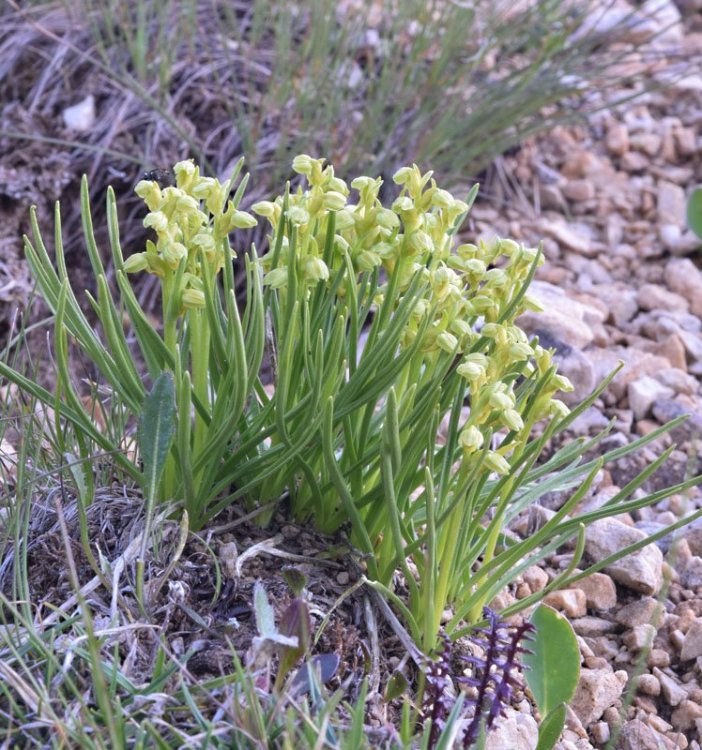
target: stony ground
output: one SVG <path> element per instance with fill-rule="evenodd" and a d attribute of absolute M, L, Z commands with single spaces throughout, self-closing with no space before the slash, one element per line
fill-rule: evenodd
<path fill-rule="evenodd" d="M 532 290 L 548 311 L 522 317 L 522 326 L 557 346 L 561 367 L 576 384 L 575 401 L 623 359 L 626 367 L 600 401 L 574 424 L 575 433 L 593 434 L 616 417 L 614 441 L 627 442 L 683 413 L 691 415 L 673 437 L 678 446 L 660 483 L 679 481 L 702 470 L 702 271 L 702 243 L 685 228 L 686 196 L 702 178 L 702 75 L 690 65 L 690 76 L 647 95 L 619 112 L 605 112 L 591 119 L 587 126 L 564 127 L 529 144 L 499 165 L 496 185 L 509 207 L 480 206 L 473 212 L 477 231 L 487 236 L 495 232 L 536 242 L 543 238 L 547 262 L 539 271 Z M 559 750 L 604 748 L 621 728 L 616 747 L 626 750 L 702 747 L 702 525 L 686 529 L 676 540 L 665 539 L 616 565 L 579 582 L 575 588 L 549 594 L 547 602 L 567 614 L 578 636 L 582 655 L 582 677 Z M 591 562 L 702 507 L 702 495 L 693 490 L 631 515 L 594 524 L 587 532 L 586 558 Z M 673 24 L 658 41 L 661 51 L 676 49 L 691 56 L 702 48 L 702 3 L 681 3 L 666 8 L 675 20 L 678 8 L 683 11 L 682 23 Z M 601 473 L 596 491 L 585 503 L 589 509 L 605 502 L 671 440 L 665 438 L 637 462 L 618 463 Z M 535 729 L 526 700 L 489 742 L 490 748 L 534 748 Z M 520 597 L 542 588 L 564 563 L 556 556 L 545 569 L 532 568 L 512 595 Z"/>

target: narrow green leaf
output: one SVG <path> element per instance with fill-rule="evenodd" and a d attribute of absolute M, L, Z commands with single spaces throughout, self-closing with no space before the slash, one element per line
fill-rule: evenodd
<path fill-rule="evenodd" d="M 568 703 L 572 698 L 578 683 L 580 667 L 580 654 L 576 638 L 572 628 L 564 616 L 549 607 L 542 604 L 535 610 L 530 619 L 536 630 L 534 638 L 529 645 L 530 653 L 525 653 L 522 660 L 527 669 L 525 678 L 542 715 L 546 716 L 562 703 Z"/>

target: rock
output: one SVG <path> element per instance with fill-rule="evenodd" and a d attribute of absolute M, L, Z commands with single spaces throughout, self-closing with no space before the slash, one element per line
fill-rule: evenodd
<path fill-rule="evenodd" d="M 680 425 L 671 431 L 670 435 L 676 442 L 683 443 L 692 439 L 699 439 L 702 435 L 702 414 L 691 406 L 676 399 L 664 399 L 655 403 L 652 408 L 653 415 L 660 424 L 665 424 L 673 419 L 688 414 L 688 418 Z"/>
<path fill-rule="evenodd" d="M 652 696 L 654 697 L 660 695 L 660 683 L 654 675 L 647 673 L 639 675 L 637 682 L 637 691 L 646 695 Z"/>
<path fill-rule="evenodd" d="M 605 710 L 618 702 L 621 696 L 627 680 L 627 673 L 623 671 L 613 672 L 607 669 L 582 669 L 579 682 L 574 696 L 570 705 L 584 726 L 588 726 L 601 718 Z M 510 746 L 504 744 L 505 748 Z"/>
<path fill-rule="evenodd" d="M 689 258 L 672 258 L 666 265 L 664 275 L 666 284 L 671 291 L 681 295 L 688 303 L 692 314 L 698 317 L 702 317 L 702 274 Z"/>
<path fill-rule="evenodd" d="M 670 719 L 673 726 L 677 731 L 684 732 L 691 730 L 695 727 L 696 721 L 702 719 L 702 707 L 697 702 L 690 700 L 683 700 L 673 712 Z"/>
<path fill-rule="evenodd" d="M 701 588 L 702 588 L 702 558 L 697 556 L 692 556 L 686 565 L 681 578 L 682 585 L 686 588 L 695 590 Z"/>
<path fill-rule="evenodd" d="M 657 631 L 655 626 L 648 623 L 638 625 L 634 626 L 631 630 L 624 634 L 622 640 L 629 651 L 641 651 L 650 648 Z"/>
<path fill-rule="evenodd" d="M 651 38 L 654 45 L 659 46 L 678 45 L 682 43 L 683 35 L 682 19 L 680 11 L 672 0 L 645 0 L 638 10 L 640 17 L 650 23 L 653 36 Z"/>
<path fill-rule="evenodd" d="M 702 521 L 698 520 L 685 528 L 685 537 L 688 543 L 691 552 L 694 555 L 702 557 Z"/>
<path fill-rule="evenodd" d="M 664 557 L 656 545 L 649 545 L 621 559 L 605 568 L 606 572 L 616 581 L 635 591 L 648 595 L 656 595 L 663 584 L 662 566 Z M 628 546 L 646 538 L 646 534 L 613 518 L 606 518 L 595 521 L 587 528 L 585 550 L 587 555 L 597 563 Z"/>
<path fill-rule="evenodd" d="M 668 290 L 663 286 L 655 284 L 644 284 L 639 289 L 637 293 L 637 303 L 640 308 L 647 311 L 654 310 L 669 310 L 675 312 L 688 312 L 689 305 L 686 299 L 680 295 Z"/>
<path fill-rule="evenodd" d="M 672 389 L 677 393 L 682 393 L 688 395 L 693 395 L 699 390 L 699 380 L 677 368 L 671 368 L 666 370 L 661 370 L 657 375 L 657 380 L 664 385 Z"/>
<path fill-rule="evenodd" d="M 661 694 L 664 699 L 671 707 L 675 707 L 688 697 L 685 689 L 674 679 L 657 667 L 653 667 L 652 672 L 659 682 L 661 687 Z"/>
<path fill-rule="evenodd" d="M 621 730 L 617 746 L 618 750 L 666 750 L 671 746 L 666 737 L 657 731 L 640 719 L 635 719 L 625 723 Z"/>
<path fill-rule="evenodd" d="M 606 147 L 611 154 L 618 156 L 622 155 L 629 151 L 629 133 L 626 125 L 616 122 L 612 122 L 608 128 L 605 139 L 605 143 Z"/>
<path fill-rule="evenodd" d="M 600 611 L 606 611 L 614 608 L 617 603 L 617 596 L 615 584 L 610 576 L 599 572 L 596 572 L 576 582 L 576 586 L 585 593 L 587 608 Z"/>
<path fill-rule="evenodd" d="M 598 745 L 604 745 L 610 740 L 610 727 L 605 721 L 599 721 L 590 727 L 590 733 L 594 742 Z"/>
<path fill-rule="evenodd" d="M 92 129 L 94 125 L 96 116 L 95 111 L 95 98 L 91 93 L 80 102 L 63 110 L 63 119 L 67 128 L 76 132 L 86 132 Z"/>
<path fill-rule="evenodd" d="M 647 663 L 649 667 L 655 667 L 664 668 L 670 665 L 670 655 L 667 649 L 653 648 L 649 653 L 647 659 Z"/>
<path fill-rule="evenodd" d="M 683 642 L 680 657 L 683 661 L 697 658 L 698 656 L 702 656 L 702 618 L 696 618 L 692 624 L 688 629 Z"/>
<path fill-rule="evenodd" d="M 608 388 L 618 401 L 623 397 L 630 382 L 646 375 L 654 376 L 660 370 L 669 368 L 670 364 L 666 359 L 632 347 L 611 346 L 606 349 L 589 349 L 585 354 L 593 365 L 596 383 L 605 378 L 617 365 L 621 359 L 625 365 Z"/>
<path fill-rule="evenodd" d="M 535 565 L 526 569 L 522 575 L 524 582 L 528 584 L 532 592 L 537 592 L 543 590 L 549 582 L 548 574 L 540 567 Z"/>
<path fill-rule="evenodd" d="M 564 196 L 569 200 L 576 202 L 582 202 L 591 200 L 595 197 L 596 191 L 594 184 L 591 180 L 585 179 L 578 179 L 566 183 L 563 187 L 562 191 Z"/>
<path fill-rule="evenodd" d="M 606 305 L 609 311 L 608 320 L 614 323 L 619 328 L 634 317 L 638 311 L 637 292 L 626 284 L 620 283 L 613 284 L 599 284 L 593 291 Z"/>
<path fill-rule="evenodd" d="M 663 180 L 659 180 L 657 188 L 658 192 L 657 207 L 657 217 L 660 224 L 670 224 L 680 226 L 685 226 L 686 208 L 686 198 L 684 189 L 679 185 Z"/>
<path fill-rule="evenodd" d="M 532 716 L 518 711 L 508 706 L 505 710 L 505 715 L 498 718 L 492 731 L 488 733 L 485 744 L 485 750 L 504 750 L 508 748 L 512 750 L 535 750 L 538 743 L 538 725 Z"/>
<path fill-rule="evenodd" d="M 546 235 L 552 238 L 567 248 L 585 256 L 591 256 L 596 254 L 596 250 L 593 250 L 590 234 L 582 228 L 579 232 L 573 224 L 566 224 L 559 220 L 550 220 L 543 217 L 539 223 L 539 229 Z"/>
<path fill-rule="evenodd" d="M 544 603 L 554 608 L 563 612 L 570 618 L 577 618 L 586 615 L 586 597 L 584 592 L 578 588 L 564 589 L 550 592 L 544 599 Z"/>
<path fill-rule="evenodd" d="M 618 629 L 616 624 L 603 618 L 589 616 L 585 616 L 576 619 L 571 622 L 574 630 L 577 634 L 585 638 L 597 638 L 612 633 Z"/>
<path fill-rule="evenodd" d="M 534 281 L 530 288 L 530 295 L 537 299 L 544 308 L 543 312 L 526 312 L 517 319 L 517 324 L 530 334 L 536 331 L 545 332 L 554 339 L 576 349 L 583 349 L 593 340 L 594 336 L 591 326 L 588 322 L 603 322 L 604 316 L 598 311 L 569 298 L 560 288 L 546 282 Z"/>
<path fill-rule="evenodd" d="M 569 429 L 576 435 L 588 435 L 602 430 L 608 425 L 609 421 L 606 415 L 597 407 L 591 406 L 578 416 L 571 424 Z"/>
<path fill-rule="evenodd" d="M 649 346 L 641 347 L 656 355 L 667 359 L 673 369 L 681 371 L 683 375 L 687 373 L 687 367 L 686 348 L 680 336 L 674 333 L 664 339 Z M 666 385 L 670 385 L 659 377 L 658 379 Z"/>
<path fill-rule="evenodd" d="M 642 153 L 634 151 L 629 151 L 621 157 L 621 168 L 627 172 L 642 172 L 646 170 L 650 167 L 650 160 Z"/>
<path fill-rule="evenodd" d="M 647 416 L 651 410 L 654 404 L 660 400 L 672 397 L 675 393 L 672 389 L 664 385 L 657 380 L 649 376 L 645 376 L 629 383 L 627 389 L 629 404 L 634 413 L 634 417 L 637 421 Z"/>

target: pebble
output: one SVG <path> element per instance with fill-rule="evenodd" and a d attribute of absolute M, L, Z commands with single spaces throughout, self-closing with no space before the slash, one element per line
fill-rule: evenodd
<path fill-rule="evenodd" d="M 665 385 L 658 380 L 650 376 L 645 376 L 629 383 L 627 389 L 629 404 L 637 421 L 648 416 L 654 404 L 659 401 L 664 399 L 673 397 L 675 393 L 672 388 Z"/>
<path fill-rule="evenodd" d="M 668 224 L 684 226 L 686 213 L 686 200 L 685 191 L 680 185 L 664 180 L 659 180 L 657 188 L 658 193 L 657 210 L 657 218 L 660 224 Z M 660 146 L 660 138 L 658 144 Z"/>
<path fill-rule="evenodd" d="M 504 750 L 508 748 L 512 750 L 534 750 L 538 742 L 538 726 L 535 720 L 531 715 L 517 711 L 511 707 L 507 707 L 502 717 L 497 721 L 494 729 L 488 733 L 484 746 L 485 750 Z"/>
<path fill-rule="evenodd" d="M 617 603 L 617 596 L 616 587 L 611 577 L 605 573 L 596 572 L 578 581 L 575 585 L 584 592 L 586 599 L 586 604 L 588 609 L 600 611 L 607 611 L 613 609 Z"/>
<path fill-rule="evenodd" d="M 622 636 L 622 641 L 629 651 L 640 651 L 644 649 L 650 648 L 657 631 L 656 626 L 649 624 L 642 624 L 634 627 Z"/>
<path fill-rule="evenodd" d="M 661 695 L 669 706 L 674 707 L 680 704 L 683 700 L 687 698 L 687 691 L 679 684 L 680 683 L 657 667 L 653 667 L 652 672 L 659 682 L 661 687 Z"/>
<path fill-rule="evenodd" d="M 690 700 L 683 700 L 671 715 L 671 723 L 676 730 L 683 732 L 692 730 L 698 720 L 702 719 L 702 706 L 697 702 Z"/>
<path fill-rule="evenodd" d="M 681 582 L 684 587 L 691 589 L 698 589 L 702 588 L 702 558 L 698 556 L 692 556 L 688 561 L 681 577 Z"/>
<path fill-rule="evenodd" d="M 646 595 L 654 595 L 658 593 L 663 583 L 662 567 L 663 557 L 659 548 L 655 545 L 648 545 L 608 566 L 605 570 L 614 580 L 631 589 Z M 645 533 L 629 526 L 614 518 L 604 518 L 594 522 L 585 529 L 585 552 L 593 561 L 598 562 L 630 545 L 647 538 Z"/>
<path fill-rule="evenodd" d="M 630 627 L 648 623 L 658 624 L 662 615 L 663 609 L 661 604 L 655 599 L 651 597 L 641 597 L 620 609 L 615 615 L 615 619 L 619 624 Z"/>
<path fill-rule="evenodd" d="M 615 705 L 621 696 L 628 678 L 627 673 L 622 670 L 614 672 L 609 669 L 582 669 L 580 679 L 574 696 L 570 705 L 584 726 L 588 726 L 601 718 L 606 709 Z"/>
<path fill-rule="evenodd" d="M 571 589 L 563 589 L 551 592 L 543 599 L 544 603 L 556 609 L 561 611 L 570 618 L 576 618 L 583 617 L 587 610 L 585 593 L 580 588 L 573 588 Z"/>
<path fill-rule="evenodd" d="M 649 673 L 642 673 L 637 680 L 637 690 L 645 695 L 656 697 L 656 696 L 660 695 L 661 689 L 659 680 L 653 675 Z"/>
<path fill-rule="evenodd" d="M 665 267 L 664 280 L 669 289 L 682 297 L 688 302 L 690 310 L 695 316 L 702 317 L 702 274 L 689 258 L 675 258 L 668 261 Z"/>

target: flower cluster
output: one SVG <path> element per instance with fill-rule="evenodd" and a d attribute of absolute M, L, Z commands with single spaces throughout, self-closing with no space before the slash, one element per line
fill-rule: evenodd
<path fill-rule="evenodd" d="M 293 170 L 307 178 L 309 188 L 254 205 L 252 211 L 267 218 L 282 249 L 269 252 L 262 260 L 266 283 L 274 288 L 287 288 L 290 262 L 294 262 L 308 292 L 313 285 L 330 282 L 339 269 L 352 268 L 359 286 L 364 275 L 378 270 L 387 279 L 396 274 L 397 305 L 413 279 L 419 274 L 423 283 L 400 341 L 403 349 L 416 345 L 425 370 L 433 370 L 442 356 L 456 358 L 458 374 L 465 379 L 470 401 L 470 416 L 461 429 L 459 441 L 467 464 L 480 460 L 486 468 L 501 474 L 509 473 L 509 454 L 527 438 L 534 422 L 550 416 L 566 416 L 568 409 L 553 395 L 573 389 L 569 381 L 551 367 L 551 353 L 532 341 L 513 322 L 526 309 L 540 309 L 537 302 L 522 292 L 534 265 L 543 262 L 539 251 L 511 240 L 496 239 L 456 245 L 454 235 L 457 224 L 470 207 L 436 185 L 431 172 L 423 174 L 416 165 L 400 169 L 393 177 L 402 190 L 389 209 L 378 199 L 382 180 L 359 176 L 350 185 L 359 194 L 355 203 L 350 202 L 347 184 L 335 176 L 332 165 L 324 166 L 324 160 L 302 155 L 293 160 Z M 520 379 L 546 376 L 537 402 L 529 407 L 530 419 L 525 424 L 526 395 L 518 397 L 516 388 Z M 487 438 L 496 433 L 511 433 L 511 437 L 493 450 L 482 450 Z M 334 252 L 327 258 L 323 252 L 332 220 Z M 390 282 L 381 285 L 375 295 L 376 305 L 382 305 Z M 335 285 L 337 295 L 345 295 L 345 284 Z M 294 257 L 291 261 L 290 241 L 295 234 Z"/>
<path fill-rule="evenodd" d="M 205 307 L 203 263 L 207 263 L 214 276 L 236 255 L 229 245 L 228 236 L 231 230 L 256 227 L 256 219 L 248 213 L 238 210 L 232 201 L 228 199 L 228 188 L 216 179 L 201 176 L 192 160 L 177 163 L 174 168 L 176 185 L 163 188 L 157 181 L 141 180 L 134 190 L 145 202 L 149 211 L 143 222 L 145 227 L 153 229 L 157 237 L 156 243 L 148 239 L 145 252 L 132 254 L 125 262 L 125 271 L 130 272 L 147 271 L 163 279 L 173 277 L 183 264 L 182 275 L 178 291 L 180 298 L 180 310 Z"/>

